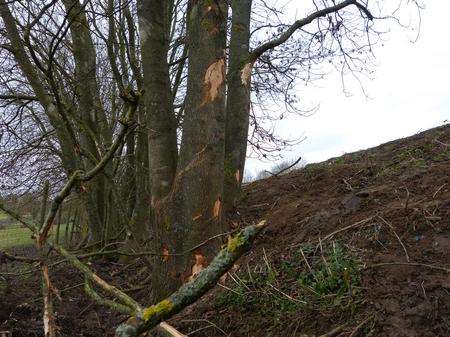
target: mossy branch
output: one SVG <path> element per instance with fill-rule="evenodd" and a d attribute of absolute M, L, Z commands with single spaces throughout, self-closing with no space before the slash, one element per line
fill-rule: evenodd
<path fill-rule="evenodd" d="M 87 278 L 85 278 L 85 284 L 84 289 L 87 295 L 92 299 L 99 305 L 105 306 L 109 307 L 115 311 L 128 315 L 132 315 L 134 311 L 130 307 L 116 302 L 111 300 L 106 299 L 102 297 L 93 289 L 91 281 Z"/>
<path fill-rule="evenodd" d="M 229 241 L 227 247 L 220 251 L 207 268 L 200 272 L 194 280 L 182 286 L 175 292 L 167 298 L 154 305 L 146 308 L 140 313 L 132 317 L 122 324 L 116 330 L 116 337 L 136 337 L 149 330 L 155 327 L 161 322 L 173 316 L 189 305 L 195 302 L 208 291 L 214 287 L 222 275 L 229 270 L 240 257 L 250 249 L 252 243 L 258 234 L 265 225 L 265 221 L 261 221 L 259 224 L 246 227 L 242 231 Z"/>

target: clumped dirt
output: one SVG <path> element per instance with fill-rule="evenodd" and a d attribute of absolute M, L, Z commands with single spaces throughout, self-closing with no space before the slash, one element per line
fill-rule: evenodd
<path fill-rule="evenodd" d="M 268 226 L 258 239 L 253 250 L 239 262 L 235 272 L 229 276 L 223 287 L 218 287 L 197 303 L 175 317 L 171 322 L 184 333 L 194 336 L 290 336 L 294 337 L 331 336 L 397 336 L 407 337 L 450 336 L 450 167 L 450 124 L 411 137 L 384 144 L 376 148 L 349 154 L 285 174 L 249 184 L 244 189 L 241 205 L 229 220 L 230 228 L 238 228 L 266 218 Z M 359 264 L 357 290 L 341 297 L 343 302 L 329 301 L 327 305 L 298 305 L 294 303 L 301 294 L 295 274 L 304 272 L 308 266 L 300 260 L 296 262 L 295 269 L 286 271 L 286 266 L 306 243 L 315 248 L 305 258 L 312 259 L 314 254 L 320 256 L 319 247 L 338 244 L 349 252 Z M 58 322 L 62 336 L 113 336 L 113 329 L 124 317 L 95 305 L 82 293 L 82 277 L 62 263 L 53 269 L 52 276 L 61 292 L 62 301 L 56 301 Z M 11 330 L 14 336 L 42 336 L 41 304 L 38 275 L 7 277 L 8 287 L 0 302 L 0 330 Z M 150 267 L 144 259 L 129 264 L 98 261 L 92 263 L 99 274 L 124 289 L 144 304 L 148 298 L 147 286 Z M 269 284 L 285 299 L 275 312 L 266 311 L 266 302 L 254 300 L 256 296 L 249 291 L 239 298 L 241 308 L 237 307 L 230 296 L 238 282 L 266 265 L 275 271 Z M 247 306 L 246 301 L 253 301 L 251 306 Z"/>

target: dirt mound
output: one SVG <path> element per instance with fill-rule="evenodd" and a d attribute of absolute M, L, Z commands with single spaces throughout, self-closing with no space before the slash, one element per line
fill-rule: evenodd
<path fill-rule="evenodd" d="M 352 153 L 281 176 L 258 181 L 246 186 L 242 205 L 231 222 L 232 226 L 241 226 L 265 218 L 270 225 L 259 239 L 253 252 L 241 262 L 239 272 L 231 274 L 224 289 L 206 301 L 207 305 L 197 305 L 203 312 L 181 317 L 176 321 L 183 332 L 196 331 L 196 336 L 219 336 L 225 334 L 236 336 L 450 336 L 450 126 L 446 125 L 408 138 L 388 143 L 369 150 Z M 349 262 L 358 265 L 351 270 Z"/>
<path fill-rule="evenodd" d="M 229 275 L 225 284 L 219 286 L 202 300 L 171 320 L 182 332 L 196 336 L 288 336 L 292 337 L 333 336 L 450 336 L 450 124 L 411 137 L 391 142 L 369 150 L 352 153 L 317 164 L 311 164 L 298 171 L 252 183 L 244 188 L 241 205 L 229 220 L 230 228 L 237 228 L 266 218 L 268 226 L 256 243 L 254 248 Z M 58 321 L 63 336 L 113 336 L 113 329 L 123 317 L 95 305 L 82 293 L 80 276 L 62 265 L 54 275 L 58 287 L 64 288 L 62 302 L 57 303 Z M 16 336 L 42 336 L 38 277 L 10 277 L 10 283 L 0 307 L 0 330 L 13 330 Z M 142 259 L 130 265 L 98 261 L 93 265 L 101 275 L 146 303 L 149 268 Z"/>

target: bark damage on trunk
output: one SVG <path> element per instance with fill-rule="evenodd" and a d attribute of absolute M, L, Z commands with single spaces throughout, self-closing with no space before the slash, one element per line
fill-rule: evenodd
<path fill-rule="evenodd" d="M 189 280 L 193 280 L 198 273 L 207 266 L 220 248 L 222 242 L 218 234 L 225 232 L 222 220 L 223 180 L 225 131 L 225 72 L 226 24 L 228 9 L 225 1 L 217 1 L 204 0 L 190 2 L 188 14 L 187 42 L 188 50 L 188 74 L 182 137 L 177 171 L 171 190 L 165 199 L 155 206 L 155 244 L 162 257 L 155 259 L 153 278 L 153 299 L 159 300 L 176 290 L 180 285 Z M 216 237 L 202 245 L 198 244 L 212 237 Z"/>

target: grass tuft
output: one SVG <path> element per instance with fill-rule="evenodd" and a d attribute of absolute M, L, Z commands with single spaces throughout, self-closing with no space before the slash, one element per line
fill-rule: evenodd
<path fill-rule="evenodd" d="M 264 256 L 264 261 L 252 269 L 248 268 L 246 273 L 230 274 L 231 283 L 216 301 L 216 307 L 230 307 L 234 310 L 242 312 L 253 312 L 270 321 L 275 325 L 285 317 L 301 310 L 331 310 L 352 308 L 358 300 L 361 278 L 360 273 L 362 266 L 359 260 L 345 247 L 337 243 L 331 243 L 321 248 L 310 245 L 302 245 L 292 252 L 289 257 L 285 257 L 275 263 Z"/>

